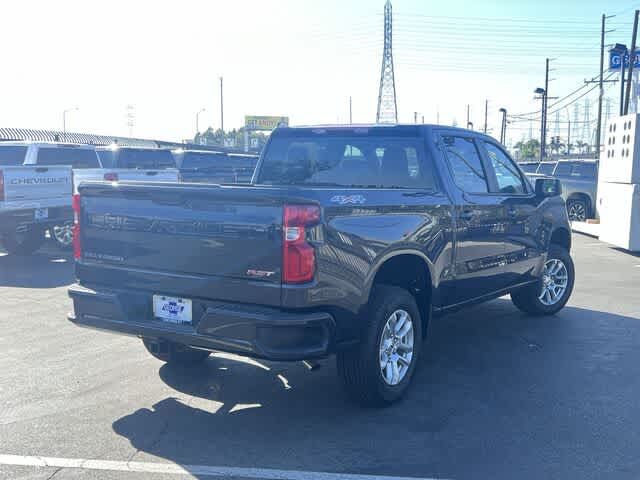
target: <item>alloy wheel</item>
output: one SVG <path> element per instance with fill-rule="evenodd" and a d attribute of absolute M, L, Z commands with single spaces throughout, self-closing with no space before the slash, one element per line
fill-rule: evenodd
<path fill-rule="evenodd" d="M 414 342 L 415 341 L 413 323 L 411 316 L 406 310 L 398 309 L 391 314 L 386 323 L 381 336 L 379 348 L 379 356 L 380 368 L 383 380 L 389 385 L 393 386 L 399 384 L 404 378 L 409 370 L 413 358 Z"/>

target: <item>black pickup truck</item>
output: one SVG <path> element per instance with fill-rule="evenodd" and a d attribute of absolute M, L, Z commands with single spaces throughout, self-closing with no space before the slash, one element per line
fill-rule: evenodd
<path fill-rule="evenodd" d="M 78 284 L 69 288 L 75 311 L 68 318 L 78 325 L 138 336 L 152 355 L 171 364 L 184 365 L 202 361 L 214 350 L 279 361 L 311 360 L 337 354 L 337 370 L 349 393 L 366 405 L 390 404 L 404 394 L 417 366 L 431 316 L 510 293 L 515 306 L 532 315 L 556 314 L 567 303 L 574 284 L 570 229 L 558 179 L 539 178 L 533 187 L 499 143 L 490 137 L 461 129 L 424 125 L 283 127 L 274 131 L 259 161 L 251 185 L 225 186 L 182 183 L 83 183 L 74 202 L 77 215 L 75 249 Z"/>

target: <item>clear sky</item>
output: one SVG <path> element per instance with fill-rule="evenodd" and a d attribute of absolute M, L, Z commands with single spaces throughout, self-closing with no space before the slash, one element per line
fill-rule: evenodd
<path fill-rule="evenodd" d="M 127 135 L 126 104 L 135 105 L 134 136 L 177 140 L 194 136 L 196 111 L 207 108 L 200 116 L 200 127 L 220 127 L 219 76 L 224 76 L 225 128 L 240 127 L 245 114 L 288 115 L 294 124 L 347 122 L 349 96 L 353 96 L 353 122 L 373 122 L 375 117 L 382 48 L 383 0 L 313 0 L 119 1 L 101 2 L 58 0 L 4 2 L 0 19 L 2 75 L 0 81 L 0 126 L 62 129 L 62 110 L 76 106 L 80 109 L 66 115 L 68 131 Z M 394 0 L 394 52 L 399 121 L 412 122 L 415 111 L 428 122 L 435 122 L 439 111 L 441 123 L 466 123 L 466 104 L 471 104 L 471 119 L 478 129 L 484 122 L 484 102 L 489 99 L 489 128 L 498 136 L 499 108 L 503 106 L 513 113 L 535 111 L 539 106 L 532 91 L 544 81 L 544 57 L 554 57 L 550 94 L 562 98 L 598 72 L 600 14 L 617 14 L 608 23 L 607 43 L 630 43 L 633 9 L 640 7 L 640 1 L 619 0 L 447 1 Z M 513 142 L 528 132 L 529 122 L 512 123 L 509 138 Z M 592 105 L 591 119 L 595 119 L 595 91 L 585 96 Z M 612 84 L 606 94 L 615 99 L 618 91 Z M 555 126 L 551 117 L 550 134 Z"/>

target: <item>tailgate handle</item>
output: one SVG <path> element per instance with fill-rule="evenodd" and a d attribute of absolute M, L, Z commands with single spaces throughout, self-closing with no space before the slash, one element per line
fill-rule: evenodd
<path fill-rule="evenodd" d="M 145 175 L 149 175 L 149 176 L 153 175 L 157 175 L 159 173 L 156 171 L 149 171 L 145 173 L 147 174 Z"/>
<path fill-rule="evenodd" d="M 41 173 L 48 172 L 48 167 L 38 167 L 34 170 L 38 173 Z"/>

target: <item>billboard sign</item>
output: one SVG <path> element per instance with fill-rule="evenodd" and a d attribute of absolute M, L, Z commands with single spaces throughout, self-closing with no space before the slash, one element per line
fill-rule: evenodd
<path fill-rule="evenodd" d="M 278 127 L 283 126 L 288 126 L 289 122 L 289 118 L 282 116 L 245 116 L 245 127 L 249 130 L 272 130 Z"/>
<path fill-rule="evenodd" d="M 621 67 L 621 58 L 623 55 L 621 55 L 620 51 L 610 50 L 609 55 L 609 71 L 619 71 Z M 636 50 L 634 57 L 634 69 L 640 68 L 640 50 Z M 625 50 L 624 54 L 624 67 L 625 69 L 629 67 L 629 52 Z"/>

